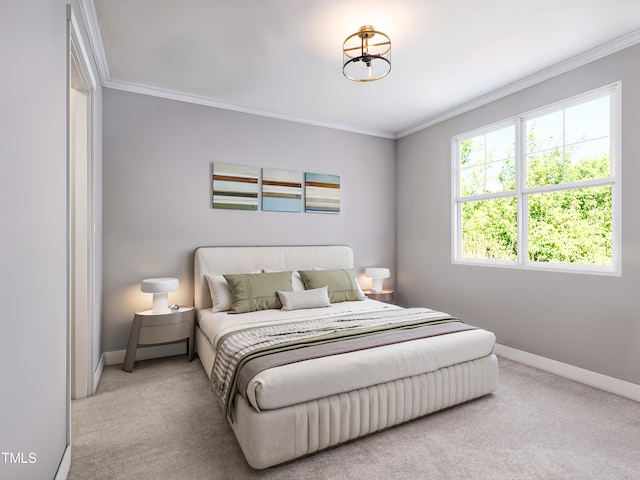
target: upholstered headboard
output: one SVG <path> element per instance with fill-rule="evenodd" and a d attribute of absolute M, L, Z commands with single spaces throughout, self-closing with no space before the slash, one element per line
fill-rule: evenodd
<path fill-rule="evenodd" d="M 331 269 L 353 268 L 354 264 L 352 247 L 341 245 L 330 245 L 328 246 L 260 246 L 220 247 L 201 247 L 196 249 L 194 261 L 194 304 L 196 309 L 210 308 L 212 304 L 208 285 L 204 275 L 244 273 L 248 273 L 265 270 L 270 271 L 305 270 L 316 268 Z"/>

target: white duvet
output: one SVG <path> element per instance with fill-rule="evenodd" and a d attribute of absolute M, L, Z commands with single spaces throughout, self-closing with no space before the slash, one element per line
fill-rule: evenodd
<path fill-rule="evenodd" d="M 487 356 L 492 352 L 495 340 L 493 333 L 479 329 L 438 336 L 294 363 L 264 370 L 255 375 L 243 394 L 254 408 L 261 410 L 275 409 L 414 375 Z M 337 303 L 327 307 L 293 311 L 267 310 L 241 314 L 231 314 L 227 312 L 212 313 L 211 309 L 199 310 L 198 315 L 199 327 L 216 349 L 219 337 L 247 324 L 264 324 L 313 318 L 329 315 L 333 316 L 347 313 L 399 307 L 367 299 L 363 301 Z"/>

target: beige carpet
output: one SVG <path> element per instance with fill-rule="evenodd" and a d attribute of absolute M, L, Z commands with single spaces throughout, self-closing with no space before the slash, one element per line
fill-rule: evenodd
<path fill-rule="evenodd" d="M 198 360 L 188 363 L 185 356 L 138 362 L 132 374 L 125 373 L 116 365 L 105 368 L 96 396 L 72 402 L 72 463 L 69 480 L 144 479 L 230 479 L 412 479 L 492 479 L 503 480 L 546 479 L 640 479 L 640 404 L 500 358 L 500 380 L 498 389 L 491 395 L 303 459 L 262 471 L 254 470 L 247 465 L 216 400 L 208 385 L 208 379 Z"/>

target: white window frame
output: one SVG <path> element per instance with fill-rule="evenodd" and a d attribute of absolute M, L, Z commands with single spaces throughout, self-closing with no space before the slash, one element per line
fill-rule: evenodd
<path fill-rule="evenodd" d="M 452 264 L 485 266 L 620 276 L 621 272 L 621 114 L 621 82 L 616 82 L 605 86 L 474 130 L 455 135 L 451 140 L 452 173 Z M 536 187 L 526 187 L 526 140 L 525 123 L 529 119 L 591 101 L 610 94 L 610 152 L 611 172 L 609 177 Z M 559 263 L 531 262 L 528 258 L 528 197 L 532 194 L 578 188 L 596 187 L 594 186 L 612 186 L 612 264 L 608 266 L 583 265 Z M 463 197 L 459 196 L 460 178 L 460 142 L 479 135 L 483 135 L 511 125 L 515 125 L 515 157 L 516 169 L 515 190 L 507 192 L 486 193 Z M 518 234 L 517 260 L 513 261 L 462 258 L 462 206 L 465 202 L 514 197 L 517 202 Z"/>

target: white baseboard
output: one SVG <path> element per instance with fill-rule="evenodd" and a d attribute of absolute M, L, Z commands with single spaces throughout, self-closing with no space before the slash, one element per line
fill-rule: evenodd
<path fill-rule="evenodd" d="M 97 388 L 105 365 L 105 357 L 104 353 L 103 353 L 100 358 L 98 365 L 94 373 L 93 386 L 93 391 L 91 392 L 92 396 L 95 392 Z"/>
<path fill-rule="evenodd" d="M 499 344 L 495 344 L 494 351 L 496 355 L 572 380 L 581 383 L 636 401 L 640 402 L 640 385 L 615 378 L 577 367 L 540 356 Z"/>
<path fill-rule="evenodd" d="M 53 480 L 65 480 L 67 479 L 71 464 L 71 446 L 67 445 L 62 458 L 55 476 Z"/>
<path fill-rule="evenodd" d="M 187 347 L 185 342 L 175 343 L 170 344 L 145 347 L 138 347 L 136 353 L 136 361 L 141 360 L 145 360 L 170 356 L 183 355 L 187 353 Z M 126 353 L 126 349 L 118 351 L 104 352 L 103 356 L 105 366 L 124 363 Z"/>

